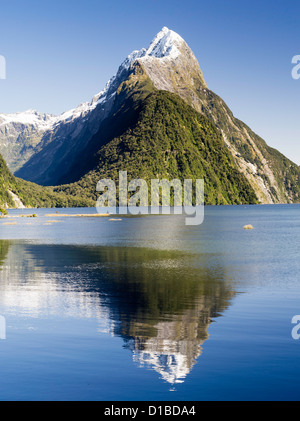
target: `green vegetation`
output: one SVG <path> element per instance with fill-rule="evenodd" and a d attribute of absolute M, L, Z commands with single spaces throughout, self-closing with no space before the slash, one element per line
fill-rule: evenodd
<path fill-rule="evenodd" d="M 3 208 L 0 208 L 1 216 L 5 216 L 9 214 L 8 213 L 7 209 Z"/>
<path fill-rule="evenodd" d="M 95 202 L 88 198 L 89 197 L 82 198 L 76 195 L 67 195 L 62 192 L 55 192 L 53 187 L 48 187 L 40 186 L 34 183 L 19 179 L 16 179 L 18 183 L 19 188 L 16 193 L 24 204 L 26 206 L 36 208 L 42 207 L 46 208 L 57 207 L 74 207 L 95 206 Z"/>
<path fill-rule="evenodd" d="M 63 207 L 94 206 L 94 202 L 93 202 L 87 198 L 83 199 L 76 196 L 67 196 L 63 193 L 57 193 L 53 191 L 53 188 L 40 186 L 33 183 L 22 180 L 13 176 L 9 170 L 2 156 L 0 154 L 0 211 L 3 215 L 7 214 L 6 208 L 15 207 L 15 202 L 11 193 L 17 195 L 18 197 L 25 206 L 34 208 L 39 207 Z"/>

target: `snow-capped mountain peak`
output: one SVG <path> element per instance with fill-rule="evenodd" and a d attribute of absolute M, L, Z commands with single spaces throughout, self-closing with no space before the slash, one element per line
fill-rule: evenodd
<path fill-rule="evenodd" d="M 154 38 L 144 56 L 153 56 L 158 58 L 162 58 L 168 56 L 173 59 L 177 57 L 180 53 L 179 48 L 178 48 L 184 41 L 180 35 L 164 26 L 161 31 Z"/>
<path fill-rule="evenodd" d="M 175 32 L 171 30 L 164 26 L 161 31 L 158 32 L 152 41 L 147 49 L 143 48 L 140 50 L 135 50 L 130 54 L 127 57 L 121 65 L 119 70 L 124 68 L 128 69 L 135 60 L 150 57 L 163 58 L 168 57 L 174 59 L 179 56 L 180 52 L 179 49 L 182 44 L 186 44 L 182 37 Z"/>

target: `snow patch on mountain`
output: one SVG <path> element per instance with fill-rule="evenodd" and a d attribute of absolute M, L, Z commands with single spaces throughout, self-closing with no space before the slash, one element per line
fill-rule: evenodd
<path fill-rule="evenodd" d="M 161 31 L 154 38 L 144 56 L 153 56 L 157 58 L 163 58 L 167 57 L 171 59 L 175 59 L 179 56 L 180 52 L 179 47 L 184 41 L 177 33 L 171 30 L 164 26 Z"/>
<path fill-rule="evenodd" d="M 35 110 L 28 110 L 24 112 L 20 112 L 9 114 L 0 114 L 0 127 L 2 126 L 9 125 L 10 123 L 35 126 L 41 129 L 41 130 L 45 130 L 49 129 L 52 125 L 53 121 L 55 120 L 56 116 L 50 114 L 46 114 L 40 113 Z"/>

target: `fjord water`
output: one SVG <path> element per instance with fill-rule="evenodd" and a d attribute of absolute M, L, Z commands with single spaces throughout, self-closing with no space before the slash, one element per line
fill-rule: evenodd
<path fill-rule="evenodd" d="M 239 206 L 205 207 L 204 223 L 198 226 L 185 226 L 184 215 L 160 215 L 133 217 L 76 217 L 75 214 L 93 213 L 92 209 L 63 209 L 53 216 L 53 210 L 35 210 L 36 218 L 19 217 L 33 210 L 14 210 L 9 212 L 12 218 L 0 220 L 0 315 L 4 317 L 6 326 L 5 339 L 0 339 L 0 400 L 196 400 L 299 400 L 300 372 L 300 341 L 292 338 L 292 317 L 300 312 L 299 248 L 300 230 L 300 205 L 267 205 L 263 206 Z M 253 224 L 254 230 L 243 230 L 245 224 Z"/>

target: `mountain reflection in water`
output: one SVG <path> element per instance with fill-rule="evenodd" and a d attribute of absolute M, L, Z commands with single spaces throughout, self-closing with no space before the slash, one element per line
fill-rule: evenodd
<path fill-rule="evenodd" d="M 124 348 L 132 351 L 134 361 L 141 366 L 154 370 L 169 384 L 182 383 L 201 354 L 203 344 L 208 338 L 208 328 L 213 319 L 221 314 L 229 305 L 234 292 L 232 283 L 221 264 L 211 265 L 210 254 L 194 254 L 186 252 L 162 250 L 138 247 L 125 247 L 53 245 L 1 240 L 0 245 L 0 306 L 6 314 L 29 315 L 36 318 L 54 315 L 62 318 L 72 316 L 75 324 L 78 318 L 96 317 L 100 325 L 106 324 L 110 334 L 124 338 Z"/>

